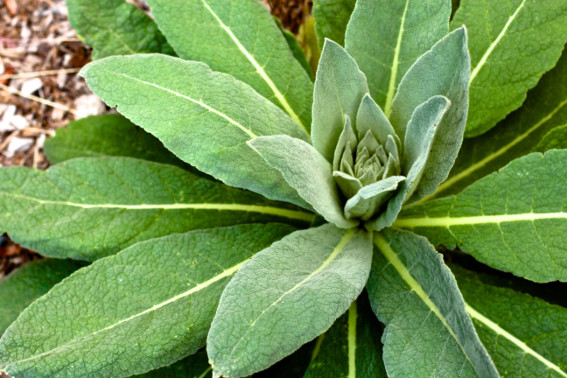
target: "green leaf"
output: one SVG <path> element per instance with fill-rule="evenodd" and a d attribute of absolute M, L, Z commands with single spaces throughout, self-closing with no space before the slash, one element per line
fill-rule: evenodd
<path fill-rule="evenodd" d="M 212 369 L 208 362 L 208 357 L 204 349 L 195 354 L 187 357 L 169 366 L 148 372 L 148 373 L 136 376 L 138 378 L 212 378 Z"/>
<path fill-rule="evenodd" d="M 510 115 L 496 127 L 483 135 L 475 138 L 465 139 L 458 157 L 448 179 L 439 186 L 433 198 L 456 193 L 482 177 L 501 168 L 514 159 L 531 152 L 545 134 L 553 128 L 567 123 L 567 52 L 561 58 L 555 68 L 543 76 L 537 87 L 528 92 L 528 97 L 524 105 L 518 110 Z"/>
<path fill-rule="evenodd" d="M 6 329 L 18 316 L 22 311 L 36 299 L 48 292 L 52 286 L 59 282 L 63 279 L 82 266 L 80 263 L 68 260 L 47 259 L 29 263 L 4 278 L 0 282 L 0 335 L 2 335 Z"/>
<path fill-rule="evenodd" d="M 168 236 L 139 243 L 115 255 L 98 261 L 72 275 L 30 306 L 6 332 L 0 341 L 0 367 L 11 375 L 32 377 L 61 376 L 79 377 L 86 376 L 112 377 L 139 374 L 174 362 L 199 350 L 205 344 L 206 336 L 222 291 L 232 275 L 254 254 L 291 231 L 288 225 L 242 225 L 232 227 L 193 231 L 185 234 Z"/>
<path fill-rule="evenodd" d="M 564 126 L 557 127 L 553 129 L 546 134 L 544 136 L 538 144 L 533 151 L 544 152 L 551 149 L 567 149 L 567 125 L 562 125 Z"/>
<path fill-rule="evenodd" d="M 456 196 L 449 197 L 410 207 L 400 214 L 393 226 L 411 229 L 426 236 L 433 244 L 443 244 L 450 248 L 458 247 L 478 260 L 495 268 L 538 282 L 567 281 L 567 268 L 566 237 L 567 215 L 564 211 L 564 204 L 567 197 L 567 176 L 557 173 L 564 172 L 567 159 L 567 150 L 550 150 L 545 155 L 534 153 L 515 160 L 501 170 L 478 181 Z"/>
<path fill-rule="evenodd" d="M 337 227 L 348 228 L 356 226 L 357 222 L 346 219 L 342 209 L 340 197 L 333 177 L 331 165 L 309 144 L 301 140 L 282 135 L 278 136 L 260 137 L 253 139 L 247 143 L 272 167 L 280 172 L 291 187 L 297 190 L 298 194 L 314 208 L 316 212 L 322 216 L 329 222 L 334 223 Z"/>
<path fill-rule="evenodd" d="M 358 0 L 346 30 L 345 46 L 350 55 L 354 57 L 367 78 L 371 95 L 388 116 L 398 84 L 413 63 L 439 40 L 448 33 L 451 5 L 449 0 L 418 1 L 405 0 L 401 1 L 381 0 Z"/>
<path fill-rule="evenodd" d="M 493 1 L 462 0 L 451 24 L 452 29 L 465 24 L 470 32 L 470 50 L 472 65 L 470 80 L 470 109 L 466 132 L 467 137 L 477 136 L 489 130 L 509 113 L 519 107 L 525 100 L 527 90 L 535 86 L 543 73 L 551 69 L 556 63 L 567 40 L 567 3 L 563 0 L 549 0 L 544 2 L 537 0 L 511 0 L 505 3 Z"/>
<path fill-rule="evenodd" d="M 345 33 L 348 23 L 355 6 L 356 0 L 314 0 L 312 12 L 316 22 L 315 27 L 317 38 L 321 47 L 323 46 L 325 39 L 330 39 L 341 45 L 344 45 Z"/>
<path fill-rule="evenodd" d="M 278 27 L 280 31 L 283 35 L 294 57 L 300 64 L 308 75 L 312 82 L 314 80 L 313 73 L 310 66 L 305 53 L 294 34 L 284 28 L 280 19 L 274 16 L 273 18 Z"/>
<path fill-rule="evenodd" d="M 391 176 L 389 177 L 363 187 L 352 197 L 345 203 L 344 211 L 347 218 L 358 217 L 363 221 L 368 220 L 375 214 L 379 208 L 392 194 L 406 178 L 402 176 Z"/>
<path fill-rule="evenodd" d="M 312 82 L 300 63 L 294 57 L 272 17 L 260 1 L 240 0 L 149 0 L 153 15 L 162 30 L 180 57 L 189 60 L 202 61 L 216 71 L 227 73 L 250 85 L 259 93 L 287 112 L 289 116 L 308 133 L 311 122 Z"/>
<path fill-rule="evenodd" d="M 470 319 L 465 312 L 465 304 L 452 274 L 444 263 L 441 255 L 436 252 L 426 239 L 408 232 L 387 229 L 381 233 L 376 233 L 374 237 L 376 249 L 367 286 L 371 305 L 377 316 L 386 326 L 382 340 L 384 344 L 383 358 L 387 373 L 392 377 L 468 376 L 489 377 L 499 377 L 498 373 L 477 335 Z"/>
<path fill-rule="evenodd" d="M 358 229 L 343 230 L 329 224 L 319 227 L 295 232 L 257 254 L 240 269 L 223 293 L 207 339 L 207 350 L 215 374 L 240 377 L 265 369 L 328 329 L 339 316 L 344 313 L 364 288 L 370 267 L 372 252 L 369 234 Z"/>
<path fill-rule="evenodd" d="M 313 145 L 329 162 L 333 162 L 333 155 L 340 135 L 345 124 L 345 115 L 349 117 L 352 125 L 356 125 L 357 113 L 363 97 L 368 91 L 368 86 L 364 74 L 359 70 L 356 62 L 341 46 L 330 40 L 326 40 L 323 49 L 316 76 L 313 97 L 313 118 L 312 133 Z"/>
<path fill-rule="evenodd" d="M 135 158 L 179 166 L 183 168 L 189 167 L 177 158 L 163 146 L 159 140 L 142 130 L 122 116 L 114 114 L 87 117 L 68 123 L 65 129 L 61 128 L 57 130 L 56 136 L 47 140 L 44 146 L 45 152 L 51 164 L 55 164 L 78 157 L 122 156 Z"/>
<path fill-rule="evenodd" d="M 93 58 L 98 59 L 113 55 L 125 55 L 154 52 L 175 55 L 173 50 L 152 19 L 134 5 L 122 0 L 104 0 L 104 5 L 100 1 L 84 0 L 66 0 L 71 25 L 86 44 L 94 48 Z"/>
<path fill-rule="evenodd" d="M 482 275 L 456 268 L 455 272 L 459 287 L 465 299 L 467 312 L 471 317 L 479 335 L 499 370 L 510 377 L 529 377 L 554 376 L 567 377 L 567 308 L 550 304 L 540 299 L 506 288 L 496 287 L 485 283 Z"/>
<path fill-rule="evenodd" d="M 11 167 L 0 170 L 0 223 L 15 241 L 49 256 L 91 260 L 112 254 L 136 242 L 170 234 L 205 228 L 255 222 L 277 221 L 282 222 L 311 221 L 312 215 L 284 204 L 271 202 L 262 197 L 249 192 L 231 188 L 220 183 L 202 178 L 176 167 L 127 158 L 78 158 L 53 166 L 47 171 L 39 171 L 21 167 Z"/>
<path fill-rule="evenodd" d="M 302 139 L 309 140 L 305 132 L 282 111 L 257 93 L 252 88 L 228 75 L 211 71 L 204 63 L 187 61 L 162 55 L 139 55 L 131 57 L 114 57 L 92 63 L 82 70 L 90 88 L 110 106 L 118 106 L 118 110 L 133 122 L 158 138 L 167 148 L 184 161 L 232 186 L 249 189 L 272 199 L 284 200 L 300 205 L 305 205 L 294 190 L 289 187 L 279 173 L 264 162 L 245 142 L 258 135 L 269 135 L 286 134 Z"/>
<path fill-rule="evenodd" d="M 311 363 L 305 374 L 304 378 L 326 378 L 330 376 L 341 378 L 354 377 L 387 377 L 382 359 L 382 347 L 380 340 L 383 328 L 372 312 L 366 295 L 362 294 L 356 301 L 352 303 L 347 313 L 340 317 L 327 332 L 318 337 L 312 357 Z"/>

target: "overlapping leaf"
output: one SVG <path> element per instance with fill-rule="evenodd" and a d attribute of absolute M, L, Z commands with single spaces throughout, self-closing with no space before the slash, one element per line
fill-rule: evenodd
<path fill-rule="evenodd" d="M 345 34 L 346 29 L 353 10 L 355 7 L 356 0 L 342 0 L 338 1 L 334 0 L 314 0 L 312 12 L 316 22 L 315 27 L 317 38 L 320 46 L 322 47 L 326 38 L 334 41 L 342 45 L 344 44 Z"/>
<path fill-rule="evenodd" d="M 543 137 L 536 147 L 535 146 L 534 151 L 543 152 L 552 149 L 567 149 L 567 124 L 562 126 L 558 127 L 551 130 L 546 134 Z"/>
<path fill-rule="evenodd" d="M 185 358 L 169 366 L 155 370 L 149 372 L 135 377 L 138 378 L 212 378 L 212 369 L 208 362 L 208 357 L 204 349 L 195 354 Z"/>

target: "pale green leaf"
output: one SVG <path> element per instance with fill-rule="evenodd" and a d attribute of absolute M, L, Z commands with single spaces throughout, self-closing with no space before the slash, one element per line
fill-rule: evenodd
<path fill-rule="evenodd" d="M 261 96 L 250 87 L 228 75 L 211 71 L 204 63 L 187 61 L 162 55 L 139 55 L 131 57 L 112 57 L 92 63 L 82 70 L 90 88 L 110 106 L 118 106 L 118 110 L 133 122 L 158 138 L 167 148 L 184 161 L 232 186 L 249 189 L 272 199 L 285 200 L 300 205 L 305 205 L 295 191 L 289 187 L 279 173 L 265 163 L 262 159 L 244 143 L 255 136 L 285 134 L 308 140 L 307 134 L 281 110 Z"/>
<path fill-rule="evenodd" d="M 57 129 L 56 135 L 45 142 L 44 151 L 51 164 L 55 164 L 78 157 L 125 156 L 179 166 L 188 169 L 188 165 L 182 162 L 163 146 L 159 140 L 142 130 L 122 116 L 115 114 L 92 116 L 69 122 L 66 127 Z"/>
<path fill-rule="evenodd" d="M 306 72 L 311 80 L 312 81 L 314 80 L 313 73 L 310 66 L 305 53 L 300 44 L 296 36 L 292 33 L 284 28 L 280 19 L 274 16 L 274 21 L 275 21 L 279 29 L 283 35 L 288 45 L 288 46 L 296 60 L 297 60 Z"/>
<path fill-rule="evenodd" d="M 518 110 L 510 115 L 496 127 L 483 135 L 475 138 L 465 139 L 457 159 L 448 179 L 438 187 L 435 197 L 456 193 L 482 177 L 501 168 L 514 159 L 531 152 L 545 134 L 553 128 L 567 123 L 567 52 L 561 58 L 554 69 L 544 75 L 537 87 L 528 92 L 528 97 L 524 105 Z"/>
<path fill-rule="evenodd" d="M 380 340 L 383 328 L 374 315 L 368 303 L 367 296 L 363 293 L 356 301 L 352 303 L 347 313 L 340 317 L 327 332 L 318 337 L 316 343 L 311 362 L 304 376 L 306 378 L 327 378 L 331 376 L 339 378 L 366 377 L 387 377 L 382 359 L 382 347 Z"/>
<path fill-rule="evenodd" d="M 28 377 L 82 377 L 86 376 L 119 377 L 142 373 L 174 362 L 197 351 L 204 346 L 208 330 L 222 291 L 232 275 L 254 254 L 291 231 L 289 225 L 245 225 L 194 231 L 184 234 L 172 235 L 139 243 L 115 255 L 98 261 L 76 272 L 42 298 L 33 303 L 6 332 L 0 341 L 0 368 L 12 375 Z"/>
<path fill-rule="evenodd" d="M 386 326 L 382 340 L 384 347 L 383 358 L 387 373 L 392 377 L 466 377 L 470 376 L 487 377 L 499 377 L 498 373 L 477 335 L 470 319 L 465 311 L 465 304 L 452 274 L 444 263 L 441 255 L 436 252 L 426 239 L 408 232 L 387 229 L 374 237 L 376 248 L 367 287 L 372 308 L 379 318 Z"/>
<path fill-rule="evenodd" d="M 385 202 L 406 178 L 402 176 L 392 176 L 378 181 L 372 184 L 367 185 L 363 187 L 352 197 L 346 202 L 344 209 L 345 215 L 347 218 L 358 217 L 364 221 L 369 220 Z"/>
<path fill-rule="evenodd" d="M 356 221 L 346 219 L 343 211 L 340 197 L 333 177 L 331 164 L 309 144 L 301 140 L 279 134 L 279 136 L 258 137 L 247 142 L 269 165 L 279 171 L 291 187 L 295 189 L 302 198 L 313 207 L 317 213 L 324 217 L 328 221 L 342 228 L 349 228 L 357 225 Z"/>
<path fill-rule="evenodd" d="M 567 40 L 567 3 L 563 0 L 510 0 L 506 2 L 494 1 L 462 0 L 451 24 L 452 29 L 465 24 L 470 32 L 470 41 L 469 45 L 472 64 L 472 70 L 470 78 L 470 109 L 465 136 L 470 137 L 484 133 L 524 102 L 527 90 L 535 86 L 543 73 L 551 69 L 556 63 Z"/>
<path fill-rule="evenodd" d="M 312 133 L 313 145 L 329 162 L 333 162 L 333 155 L 337 142 L 345 124 L 345 115 L 349 117 L 352 125 L 356 125 L 357 113 L 363 96 L 369 92 L 365 76 L 359 69 L 353 58 L 338 44 L 330 40 L 326 40 L 323 49 L 316 76 L 313 98 L 313 116 Z"/>
<path fill-rule="evenodd" d="M 567 226 L 567 213 L 563 210 L 567 199 L 567 176 L 563 174 L 567 160 L 567 150 L 550 150 L 545 155 L 534 153 L 515 160 L 501 170 L 478 181 L 457 195 L 410 207 L 400 214 L 393 226 L 407 228 L 426 236 L 434 244 L 443 244 L 450 248 L 458 247 L 463 251 L 471 254 L 478 260 L 495 268 L 538 282 L 567 281 L 567 235 L 564 231 Z"/>
<path fill-rule="evenodd" d="M 216 71 L 225 72 L 250 85 L 262 95 L 287 112 L 307 133 L 311 122 L 312 82 L 300 63 L 295 59 L 278 27 L 267 10 L 260 1 L 246 0 L 148 0 L 153 15 L 162 30 L 180 57 L 190 60 L 202 61 Z"/>
<path fill-rule="evenodd" d="M 393 99 L 399 82 L 417 58 L 431 48 L 434 44 L 448 33 L 451 5 L 449 0 L 436 0 L 422 1 L 404 0 L 400 1 L 382 0 L 358 0 L 346 30 L 345 46 L 350 55 L 354 57 L 361 69 L 366 75 L 371 94 L 381 108 L 389 115 Z"/>
<path fill-rule="evenodd" d="M 240 269 L 223 293 L 207 339 L 207 349 L 215 374 L 236 377 L 242 377 L 264 369 L 298 349 L 301 345 L 313 339 L 328 329 L 340 315 L 344 313 L 364 288 L 370 267 L 372 250 L 369 233 L 357 229 L 343 230 L 329 224 L 293 233 L 257 254 Z"/>
<path fill-rule="evenodd" d="M 208 362 L 208 357 L 204 349 L 195 354 L 187 357 L 169 366 L 148 372 L 148 373 L 136 376 L 138 378 L 212 378 L 212 369 Z"/>
<path fill-rule="evenodd" d="M 345 33 L 348 22 L 355 7 L 356 0 L 314 0 L 312 12 L 316 22 L 315 27 L 317 38 L 321 47 L 322 47 L 326 38 L 334 41 L 341 45 L 344 45 Z"/>
<path fill-rule="evenodd" d="M 84 264 L 68 260 L 48 259 L 29 263 L 0 280 L 0 335 L 2 335 L 7 327 L 13 322 L 22 311 L 36 299 L 48 292 L 53 286 L 82 266 Z"/>
<path fill-rule="evenodd" d="M 93 48 L 93 58 L 97 59 L 113 55 L 125 55 L 154 52 L 174 55 L 173 50 L 152 19 L 134 5 L 123 0 L 106 0 L 102 1 L 84 0 L 66 0 L 70 23 L 85 43 Z"/>
<path fill-rule="evenodd" d="M 77 258 L 91 260 L 115 253 L 136 242 L 170 234 L 204 228 L 244 223 L 274 221 L 282 222 L 311 221 L 313 215 L 281 203 L 271 202 L 262 197 L 249 192 L 228 187 L 221 183 L 202 178 L 176 167 L 128 158 L 77 158 L 52 167 L 45 172 L 22 167 L 12 167 L 0 169 L 0 224 L 15 241 L 48 256 Z"/>
<path fill-rule="evenodd" d="M 534 151 L 543 152 L 552 149 L 567 149 L 567 124 L 562 126 L 558 127 L 551 130 L 546 134 L 543 137 L 536 147 L 535 146 Z"/>
<path fill-rule="evenodd" d="M 456 268 L 455 272 L 459 287 L 465 299 L 467 312 L 471 317 L 479 335 L 502 375 L 513 377 L 567 377 L 567 308 L 549 304 L 543 300 L 506 288 L 493 286 L 485 283 L 484 276 Z"/>

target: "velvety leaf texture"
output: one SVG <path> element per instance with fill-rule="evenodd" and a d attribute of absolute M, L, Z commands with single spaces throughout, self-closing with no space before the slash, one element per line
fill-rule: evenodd
<path fill-rule="evenodd" d="M 371 306 L 378 317 L 386 326 L 382 340 L 384 347 L 383 359 L 388 375 L 392 377 L 468 376 L 489 377 L 499 377 L 498 373 L 477 335 L 470 319 L 465 312 L 465 305 L 453 275 L 443 262 L 442 258 L 425 239 L 409 232 L 388 229 L 374 237 L 376 247 L 370 276 L 367 286 Z"/>
<path fill-rule="evenodd" d="M 401 213 L 393 226 L 411 229 L 427 237 L 433 244 L 443 244 L 450 248 L 458 247 L 480 261 L 498 269 L 538 282 L 567 281 L 567 236 L 564 231 L 567 224 L 567 214 L 564 210 L 567 193 L 567 176 L 557 173 L 564 172 L 567 159 L 567 150 L 550 150 L 545 155 L 534 153 L 515 160 L 501 170 L 478 181 L 456 196 L 448 197 L 412 207 Z"/>
<path fill-rule="evenodd" d="M 567 3 L 563 0 L 511 0 L 506 2 L 492 1 L 462 0 L 451 24 L 454 29 L 465 23 L 471 36 L 469 45 L 472 63 L 472 69 L 470 83 L 470 112 L 467 124 L 466 136 L 471 137 L 484 133 L 524 102 L 527 90 L 535 86 L 541 76 L 555 65 L 567 40 Z"/>
<path fill-rule="evenodd" d="M 372 251 L 370 236 L 363 231 L 354 229 L 348 230 L 339 229 L 332 225 L 327 224 L 319 227 L 293 233 L 259 253 L 243 266 L 224 291 L 207 339 L 207 349 L 215 374 L 238 377 L 246 376 L 268 367 L 327 330 L 340 315 L 344 313 L 364 288 L 370 267 Z"/>
<path fill-rule="evenodd" d="M 345 33 L 352 12 L 355 7 L 356 0 L 314 0 L 312 13 L 316 21 L 315 28 L 319 46 L 322 47 L 326 38 L 334 41 L 341 45 L 344 45 Z"/>
<path fill-rule="evenodd" d="M 196 352 L 204 346 L 207 333 L 222 291 L 232 275 L 255 253 L 291 231 L 288 225 L 243 225 L 239 226 L 194 231 L 139 243 L 115 255 L 98 261 L 74 274 L 29 307 L 6 332 L 0 341 L 0 368 L 12 375 L 28 377 L 48 376 L 53 377 L 104 376 L 120 377 L 138 374 L 169 364 Z"/>
<path fill-rule="evenodd" d="M 179 158 L 229 185 L 256 191 L 271 199 L 286 200 L 300 205 L 304 203 L 293 189 L 286 185 L 285 181 L 277 171 L 267 165 L 262 159 L 244 143 L 255 136 L 285 134 L 308 140 L 307 134 L 286 114 L 247 85 L 228 75 L 212 71 L 204 63 L 187 61 L 162 55 L 138 55 L 131 57 L 113 57 L 92 63 L 82 71 L 90 88 L 110 106 L 118 106 L 118 111 L 156 137 Z"/>
<path fill-rule="evenodd" d="M 141 53 L 149 53 L 153 52 L 174 55 L 173 50 L 152 19 L 134 5 L 123 0 L 106 0 L 102 1 L 82 0 L 66 0 L 70 23 L 85 43 L 93 48 L 93 58 L 98 59 L 113 55 L 127 55 Z"/>
<path fill-rule="evenodd" d="M 49 256 L 91 260 L 112 254 L 137 242 L 178 232 L 185 232 L 196 229 L 245 223 L 273 221 L 286 222 L 290 220 L 308 222 L 313 218 L 311 214 L 291 208 L 287 204 L 271 202 L 250 192 L 230 188 L 220 183 L 202 178 L 176 167 L 127 158 L 78 158 L 52 167 L 47 171 L 39 171 L 21 167 L 11 167 L 0 170 L 0 225 L 18 242 Z"/>
<path fill-rule="evenodd" d="M 149 0 L 148 2 L 161 29 L 180 57 L 185 59 L 206 62 L 213 70 L 227 73 L 250 85 L 257 91 L 284 110 L 307 132 L 311 122 L 312 81 L 301 65 L 294 57 L 272 17 L 260 1 L 242 0 Z"/>

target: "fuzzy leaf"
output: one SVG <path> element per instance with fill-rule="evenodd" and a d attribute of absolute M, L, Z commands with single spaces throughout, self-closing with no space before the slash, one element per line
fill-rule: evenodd
<path fill-rule="evenodd" d="M 467 138 L 486 132 L 513 110 L 519 107 L 525 100 L 527 90 L 535 86 L 543 73 L 551 69 L 556 63 L 567 40 L 567 3 L 563 0 L 548 0 L 544 2 L 537 0 L 512 0 L 505 3 L 494 1 L 462 0 L 451 24 L 452 29 L 466 24 L 471 36 L 469 45 L 472 64 L 472 70 L 470 78 L 470 110 L 466 132 Z"/>
<path fill-rule="evenodd" d="M 120 377 L 143 373 L 159 367 L 168 365 L 186 356 L 197 352 L 205 343 L 206 336 L 222 291 L 232 275 L 255 253 L 290 232 L 292 228 L 282 225 L 244 225 L 224 228 L 216 228 L 169 236 L 136 244 L 114 256 L 102 259 L 78 271 L 29 307 L 6 332 L 0 341 L 0 368 L 12 375 L 33 377 L 62 376 L 78 377 L 89 376 Z"/>
<path fill-rule="evenodd" d="M 227 73 L 250 85 L 259 93 L 287 112 L 307 133 L 311 122 L 312 84 L 311 79 L 289 49 L 286 41 L 269 13 L 259 1 L 243 0 L 148 0 L 153 16 L 179 56 L 185 59 L 204 62 L 216 71 Z"/>
<path fill-rule="evenodd" d="M 349 117 L 352 125 L 356 125 L 357 113 L 363 96 L 369 92 L 365 76 L 358 68 L 356 63 L 341 46 L 330 40 L 326 40 L 323 49 L 316 76 L 313 98 L 313 118 L 312 133 L 313 145 L 329 162 L 333 163 L 333 155 L 337 142 L 345 124 L 345 115 Z"/>
<path fill-rule="evenodd" d="M 215 374 L 236 377 L 241 377 L 265 369 L 328 329 L 340 315 L 344 313 L 364 288 L 370 267 L 372 250 L 369 233 L 357 229 L 341 230 L 330 224 L 293 233 L 256 255 L 240 269 L 223 293 L 207 339 L 207 349 Z"/>
<path fill-rule="evenodd" d="M 345 33 L 348 23 L 355 6 L 356 0 L 314 0 L 312 13 L 316 21 L 315 26 L 317 38 L 321 47 L 323 46 L 325 39 L 330 39 L 341 45 L 344 45 Z"/>
<path fill-rule="evenodd" d="M 392 102 L 399 82 L 417 58 L 428 50 L 440 39 L 448 33 L 451 5 L 449 0 L 417 1 L 405 0 L 401 1 L 381 0 L 358 0 L 347 28 L 345 46 L 350 55 L 353 56 L 368 79 L 368 86 L 373 97 L 386 114 L 390 113 Z"/>
<path fill-rule="evenodd" d="M 2 335 L 8 326 L 17 318 L 19 314 L 35 300 L 46 293 L 56 284 L 82 266 L 83 264 L 69 260 L 48 259 L 29 263 L 7 276 L 0 280 L 0 335 Z"/>
<path fill-rule="evenodd" d="M 543 152 L 552 149 L 567 149 L 567 125 L 564 125 L 553 129 L 546 134 L 534 149 L 534 151 Z"/>
<path fill-rule="evenodd" d="M 115 253 L 136 242 L 170 234 L 205 228 L 255 222 L 301 220 L 308 222 L 312 219 L 312 215 L 280 203 L 271 202 L 262 197 L 249 192 L 227 187 L 223 184 L 202 178 L 176 167 L 127 158 L 78 158 L 53 166 L 47 171 L 39 171 L 21 167 L 11 167 L 0 170 L 0 223 L 15 241 L 49 256 L 92 260 Z"/>
<path fill-rule="evenodd" d="M 297 190 L 298 194 L 329 222 L 334 223 L 337 227 L 348 228 L 356 226 L 357 222 L 346 219 L 343 213 L 340 197 L 333 177 L 331 165 L 309 143 L 288 136 L 280 135 L 276 136 L 260 137 L 252 139 L 248 143 L 269 165 L 280 172 L 291 187 Z"/>
<path fill-rule="evenodd" d="M 487 377 L 499 377 L 498 373 L 477 335 L 470 319 L 465 312 L 465 305 L 454 278 L 442 259 L 426 239 L 410 233 L 388 229 L 379 234 L 375 234 L 374 241 L 377 248 L 375 252 L 370 276 L 367 287 L 372 308 L 379 318 L 386 326 L 382 340 L 384 347 L 383 357 L 387 373 L 392 377 L 470 376 Z"/>
<path fill-rule="evenodd" d="M 161 55 L 139 55 L 132 57 L 114 57 L 92 63 L 82 70 L 90 88 L 110 106 L 118 106 L 118 110 L 133 122 L 158 138 L 166 147 L 182 160 L 211 175 L 229 185 L 249 189 L 272 199 L 284 200 L 300 205 L 305 204 L 277 171 L 267 165 L 245 142 L 258 135 L 286 134 L 302 139 L 309 140 L 304 131 L 281 110 L 261 96 L 250 87 L 228 75 L 212 71 L 203 63 L 186 61 Z"/>
<path fill-rule="evenodd" d="M 564 211 L 564 205 L 567 198 L 567 176 L 557 172 L 564 172 L 567 159 L 567 150 L 550 150 L 545 155 L 534 153 L 515 160 L 501 170 L 478 181 L 456 196 L 449 197 L 410 207 L 399 216 L 393 226 L 411 229 L 425 236 L 434 244 L 443 244 L 450 248 L 458 247 L 478 260 L 495 268 L 538 282 L 567 281 L 567 236 L 564 231 L 567 226 L 567 215 Z"/>
<path fill-rule="evenodd" d="M 71 25 L 86 44 L 94 48 L 93 58 L 98 59 L 113 55 L 127 55 L 141 53 L 162 53 L 171 55 L 175 54 L 173 50 L 152 19 L 134 5 L 122 0 L 104 0 L 104 2 L 88 0 L 66 0 Z"/>
<path fill-rule="evenodd" d="M 368 220 L 375 214 L 378 209 L 386 200 L 400 185 L 406 178 L 402 176 L 391 176 L 387 178 L 361 188 L 356 194 L 346 202 L 344 210 L 346 218 L 359 217 L 363 220 Z"/>
<path fill-rule="evenodd" d="M 467 312 L 471 317 L 479 335 L 499 370 L 510 377 L 537 377 L 548 376 L 567 377 L 567 308 L 549 304 L 543 300 L 506 288 L 496 287 L 485 283 L 482 275 L 458 269 L 455 271 L 459 287 L 465 299 Z"/>

